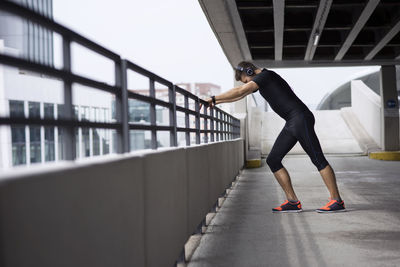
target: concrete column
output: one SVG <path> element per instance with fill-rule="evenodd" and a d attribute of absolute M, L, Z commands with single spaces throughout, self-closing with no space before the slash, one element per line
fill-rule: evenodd
<path fill-rule="evenodd" d="M 400 149 L 399 140 L 399 111 L 398 94 L 396 86 L 396 69 L 394 65 L 388 66 L 381 66 L 380 75 L 380 82 L 381 104 L 382 109 L 381 114 L 381 126 L 382 150 L 389 151 L 395 151 Z"/>

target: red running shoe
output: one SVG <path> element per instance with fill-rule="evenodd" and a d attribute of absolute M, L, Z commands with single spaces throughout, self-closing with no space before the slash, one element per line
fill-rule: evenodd
<path fill-rule="evenodd" d="M 330 199 L 330 200 L 326 205 L 321 208 L 316 210 L 316 211 L 320 213 L 324 213 L 341 212 L 346 211 L 343 199 L 341 202 L 340 202 L 334 199 Z"/>
<path fill-rule="evenodd" d="M 272 209 L 273 212 L 279 213 L 283 213 L 296 212 L 294 213 L 300 212 L 302 211 L 302 207 L 300 201 L 298 201 L 294 203 L 290 202 L 287 199 L 284 203 L 277 207 Z"/>

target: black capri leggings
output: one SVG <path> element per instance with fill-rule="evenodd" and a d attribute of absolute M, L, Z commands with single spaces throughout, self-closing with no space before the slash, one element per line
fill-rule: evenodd
<path fill-rule="evenodd" d="M 286 123 L 276 140 L 266 161 L 273 173 L 284 167 L 281 162 L 283 158 L 293 147 L 298 141 L 310 158 L 313 164 L 317 167 L 318 171 L 322 170 L 329 164 L 324 156 L 317 136 L 314 130 L 315 118 L 311 111 L 306 110 L 306 111 L 298 113 L 286 121 Z"/>

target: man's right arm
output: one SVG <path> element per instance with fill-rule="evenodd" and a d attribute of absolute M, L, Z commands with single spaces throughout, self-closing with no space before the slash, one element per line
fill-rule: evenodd
<path fill-rule="evenodd" d="M 255 82 L 251 81 L 247 83 L 238 87 L 232 89 L 222 94 L 215 96 L 216 105 L 217 104 L 231 102 L 237 101 L 254 92 L 258 89 L 258 85 Z M 209 99 L 205 100 L 211 104 L 212 104 L 212 100 L 210 97 Z"/>
<path fill-rule="evenodd" d="M 258 86 L 256 82 L 251 81 L 247 83 L 238 87 L 236 87 L 224 93 L 217 96 L 215 96 L 215 104 L 217 104 L 231 102 L 237 101 L 243 98 L 249 94 L 253 93 L 258 90 Z M 210 107 L 214 106 L 212 100 L 212 98 L 207 98 L 209 99 L 204 100 L 208 102 Z M 201 108 L 202 104 L 200 107 Z"/>

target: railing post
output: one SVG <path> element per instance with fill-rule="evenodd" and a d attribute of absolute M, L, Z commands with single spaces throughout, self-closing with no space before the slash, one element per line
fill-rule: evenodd
<path fill-rule="evenodd" d="M 75 135 L 74 127 L 63 127 L 63 136 L 65 148 L 64 153 L 64 160 L 74 160 L 76 156 Z M 72 100 L 72 82 L 66 79 L 64 82 L 64 97 L 63 114 L 63 118 L 67 120 L 71 120 L 74 118 L 74 114 Z M 71 74 L 71 41 L 64 36 L 63 39 L 63 70 Z"/>
<path fill-rule="evenodd" d="M 204 142 L 207 143 L 208 143 L 208 131 L 207 133 L 208 127 L 208 120 L 205 116 L 205 118 L 203 118 L 204 126 Z M 207 112 L 207 108 L 204 104 L 203 107 L 203 113 L 206 117 L 208 115 Z"/>
<path fill-rule="evenodd" d="M 210 123 L 210 138 L 211 142 L 214 142 L 214 110 L 212 107 L 210 110 L 210 118 L 211 116 Z"/>
<path fill-rule="evenodd" d="M 219 141 L 220 140 L 219 131 L 220 131 L 219 118 L 218 119 L 219 115 L 219 111 L 217 110 L 216 109 L 215 114 L 216 122 L 215 120 L 216 132 L 216 141 Z"/>
<path fill-rule="evenodd" d="M 154 126 L 156 126 L 156 107 L 155 103 L 151 103 L 150 106 L 150 120 L 151 126 L 153 126 L 151 130 L 151 148 L 153 149 L 157 149 L 157 132 Z M 155 98 L 155 82 L 153 78 L 150 78 L 150 84 L 149 91 L 150 97 Z"/>
<path fill-rule="evenodd" d="M 185 112 L 185 126 L 186 130 L 189 130 L 190 127 L 189 114 L 188 112 Z M 186 141 L 186 146 L 190 146 L 190 131 L 186 131 L 185 133 Z M 186 95 L 184 95 L 184 106 L 186 110 L 189 109 L 189 105 L 188 96 Z"/>
<path fill-rule="evenodd" d="M 128 103 L 127 80 L 126 70 L 127 71 L 126 65 L 126 61 L 121 59 L 115 62 L 115 84 L 119 89 L 116 95 L 116 115 L 117 121 L 120 125 L 120 127 L 117 131 L 117 153 L 124 153 L 130 151 L 129 138 L 129 118 Z"/>
<path fill-rule="evenodd" d="M 234 138 L 238 138 L 238 130 L 237 132 L 238 128 L 237 127 L 238 123 L 236 119 L 234 117 L 233 121 L 234 123 L 234 129 L 233 127 L 234 131 Z"/>
<path fill-rule="evenodd" d="M 229 114 L 228 116 L 229 126 L 229 139 L 232 140 L 233 138 L 233 123 L 232 118 Z"/>
<path fill-rule="evenodd" d="M 236 138 L 240 138 L 240 121 L 236 119 L 235 118 L 236 122 Z"/>
<path fill-rule="evenodd" d="M 195 121 L 196 135 L 196 144 L 200 144 L 200 111 L 199 102 L 199 98 L 196 98 L 195 101 L 195 105 L 196 117 Z"/>
<path fill-rule="evenodd" d="M 220 129 L 220 131 L 221 137 L 220 135 L 220 140 L 224 140 L 224 121 L 222 111 L 219 112 L 220 126 L 219 125 Z"/>
<path fill-rule="evenodd" d="M 224 140 L 228 140 L 228 136 L 227 132 L 228 130 L 227 117 L 226 113 L 223 114 L 224 120 L 223 118 L 224 124 Z"/>
<path fill-rule="evenodd" d="M 227 115 L 227 120 L 228 136 L 228 140 L 229 140 L 233 139 L 231 137 L 232 130 L 231 119 L 230 115 Z"/>
<path fill-rule="evenodd" d="M 169 110 L 169 118 L 170 126 L 174 128 L 170 131 L 170 146 L 177 146 L 177 123 L 176 104 L 176 90 L 175 85 L 171 85 L 169 88 L 169 102 L 173 104 L 173 105 Z"/>
<path fill-rule="evenodd" d="M 228 119 L 226 114 L 224 112 L 224 119 L 225 135 L 225 140 L 228 140 L 229 139 L 229 135 L 227 133 L 229 130 L 228 125 L 229 127 L 228 123 Z"/>

